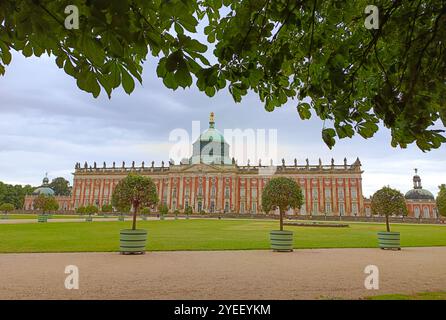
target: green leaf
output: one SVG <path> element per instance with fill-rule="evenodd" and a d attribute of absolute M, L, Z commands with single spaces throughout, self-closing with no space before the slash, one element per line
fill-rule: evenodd
<path fill-rule="evenodd" d="M 310 119 L 311 117 L 310 105 L 307 103 L 299 103 L 297 107 L 297 110 L 301 119 L 303 120 Z"/>
<path fill-rule="evenodd" d="M 184 60 L 181 60 L 179 64 L 177 71 L 175 73 L 175 79 L 177 83 L 177 84 L 183 88 L 188 87 L 192 84 L 192 78 L 189 71 L 188 67 Z"/>
<path fill-rule="evenodd" d="M 31 44 L 28 43 L 23 49 L 22 52 L 25 57 L 30 57 L 33 53 Z"/>
<path fill-rule="evenodd" d="M 0 41 L 0 48 L 2 49 L 1 53 L 1 57 L 3 62 L 5 65 L 9 65 L 12 59 L 12 56 L 10 52 L 8 47 L 2 43 Z"/>
<path fill-rule="evenodd" d="M 335 141 L 334 137 L 336 136 L 336 132 L 334 129 L 330 128 L 326 128 L 322 130 L 322 138 L 323 140 L 330 149 L 334 146 L 336 141 Z"/>
<path fill-rule="evenodd" d="M 134 81 L 132 77 L 127 71 L 125 68 L 121 67 L 122 83 L 124 89 L 127 94 L 129 94 L 133 92 L 135 85 Z"/>

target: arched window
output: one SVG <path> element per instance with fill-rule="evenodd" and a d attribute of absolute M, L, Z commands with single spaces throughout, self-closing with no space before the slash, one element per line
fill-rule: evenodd
<path fill-rule="evenodd" d="M 420 216 L 420 209 L 417 205 L 414 209 L 414 214 L 415 218 L 419 218 Z"/>
<path fill-rule="evenodd" d="M 429 208 L 428 207 L 424 207 L 423 210 L 424 218 L 430 218 L 429 212 Z"/>

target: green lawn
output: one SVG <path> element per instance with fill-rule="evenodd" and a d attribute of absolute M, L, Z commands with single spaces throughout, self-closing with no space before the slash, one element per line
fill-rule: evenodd
<path fill-rule="evenodd" d="M 37 214 L 8 214 L 8 219 L 33 219 L 37 220 Z M 82 218 L 82 216 L 76 215 L 52 215 L 52 219 L 73 219 Z M 0 216 L 0 220 L 2 216 L 5 216 L 2 213 Z"/>
<path fill-rule="evenodd" d="M 418 293 L 409 295 L 401 294 L 392 294 L 369 297 L 366 299 L 373 300 L 446 300 L 446 292 L 426 292 L 422 293 Z"/>
<path fill-rule="evenodd" d="M 179 220 L 166 220 L 138 221 L 138 227 L 149 230 L 147 250 L 214 250 L 237 249 L 269 249 L 269 231 L 278 228 L 278 221 L 252 220 L 239 220 L 181 219 Z M 112 222 L 76 222 L 56 223 L 0 224 L 0 252 L 71 252 L 94 251 L 119 251 L 119 230 L 132 226 L 129 221 L 124 222 L 114 221 Z M 385 226 L 380 224 L 350 223 L 350 228 L 293 227 L 287 225 L 286 229 L 294 231 L 295 248 L 328 248 L 377 247 L 376 232 L 384 230 Z M 426 225 L 400 225 L 393 225 L 392 230 L 401 232 L 401 246 L 446 246 L 446 226 Z"/>

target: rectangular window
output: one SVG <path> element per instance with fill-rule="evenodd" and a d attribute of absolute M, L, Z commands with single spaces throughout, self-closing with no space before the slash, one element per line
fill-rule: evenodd
<path fill-rule="evenodd" d="M 357 190 L 354 186 L 351 190 L 352 198 L 355 199 L 357 198 Z"/>
<path fill-rule="evenodd" d="M 325 189 L 325 199 L 329 200 L 330 198 L 331 200 L 331 189 Z"/>
<path fill-rule="evenodd" d="M 230 190 L 229 187 L 226 187 L 225 190 L 225 197 L 228 198 L 229 198 L 230 194 Z"/>
<path fill-rule="evenodd" d="M 340 203 L 339 206 L 339 212 L 342 217 L 345 213 L 345 210 L 344 203 Z"/>
<path fill-rule="evenodd" d="M 256 214 L 256 204 L 254 201 L 252 204 L 252 213 L 255 214 Z"/>
<path fill-rule="evenodd" d="M 318 198 L 318 190 L 317 188 L 313 188 L 312 193 L 312 198 L 315 200 L 319 199 Z"/>
<path fill-rule="evenodd" d="M 326 202 L 325 205 L 325 213 L 328 215 L 332 214 L 331 213 L 331 204 L 330 202 Z"/>
<path fill-rule="evenodd" d="M 240 189 L 240 196 L 243 197 L 245 196 L 245 189 L 246 188 L 242 187 Z"/>
<path fill-rule="evenodd" d="M 342 189 L 338 189 L 338 198 L 340 199 L 344 199 L 344 190 Z"/>
<path fill-rule="evenodd" d="M 319 203 L 315 202 L 313 204 L 313 210 L 312 214 L 317 215 L 319 211 L 318 204 Z"/>
<path fill-rule="evenodd" d="M 254 199 L 257 195 L 257 189 L 251 189 L 251 195 Z"/>
<path fill-rule="evenodd" d="M 354 202 L 352 205 L 352 213 L 355 215 L 357 215 L 358 211 L 356 202 L 355 204 Z"/>

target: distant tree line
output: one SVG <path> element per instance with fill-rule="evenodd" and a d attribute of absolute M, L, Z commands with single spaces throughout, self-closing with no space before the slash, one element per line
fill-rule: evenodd
<path fill-rule="evenodd" d="M 38 186 L 32 186 L 28 184 L 23 186 L 18 184 L 16 185 L 8 184 L 0 181 L 0 205 L 5 203 L 13 205 L 15 209 L 23 208 L 24 200 L 26 195 L 30 195 Z M 68 181 L 62 177 L 54 178 L 48 186 L 54 191 L 56 196 L 63 195 L 71 195 L 71 188 Z"/>
<path fill-rule="evenodd" d="M 16 185 L 6 184 L 0 181 L 0 204 L 7 203 L 12 204 L 16 209 L 24 207 L 23 206 L 25 195 L 31 194 L 35 188 L 30 185 L 26 185 L 24 186 L 20 185 Z"/>

